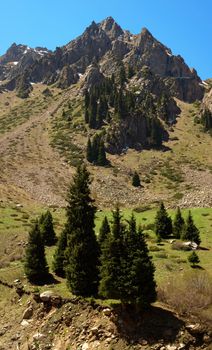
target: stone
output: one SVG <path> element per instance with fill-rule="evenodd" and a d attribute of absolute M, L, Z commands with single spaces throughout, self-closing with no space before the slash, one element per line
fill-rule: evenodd
<path fill-rule="evenodd" d="M 89 348 L 89 344 L 86 342 L 82 344 L 81 349 L 84 350 L 88 350 Z"/>
<path fill-rule="evenodd" d="M 40 298 L 42 302 L 46 302 L 50 301 L 51 297 L 55 295 L 54 294 L 52 291 L 45 291 L 40 294 Z"/>
<path fill-rule="evenodd" d="M 42 339 L 45 338 L 45 335 L 41 333 L 37 332 L 39 333 L 35 333 L 33 336 L 33 340 L 37 341 Z"/>
<path fill-rule="evenodd" d="M 21 323 L 21 326 L 25 327 L 29 326 L 29 322 L 25 319 L 23 319 Z"/>
<path fill-rule="evenodd" d="M 105 308 L 107 309 L 103 309 L 103 311 L 102 311 L 104 315 L 109 317 L 110 315 L 111 317 L 111 309 L 109 308 Z"/>
<path fill-rule="evenodd" d="M 22 318 L 26 320 L 31 318 L 33 314 L 33 309 L 31 306 L 29 307 L 24 311 L 23 316 Z"/>

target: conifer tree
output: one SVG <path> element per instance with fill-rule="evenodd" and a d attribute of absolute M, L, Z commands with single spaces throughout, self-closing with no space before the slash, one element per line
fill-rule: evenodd
<path fill-rule="evenodd" d="M 123 249 L 123 241 L 124 227 L 121 221 L 121 217 L 118 205 L 113 213 L 113 219 L 111 231 L 108 235 L 101 247 L 102 252 L 100 259 L 101 263 L 100 268 L 100 279 L 99 292 L 103 297 L 108 298 L 120 299 L 122 296 L 122 285 L 123 267 L 122 263 Z"/>
<path fill-rule="evenodd" d="M 105 216 L 102 222 L 102 224 L 99 231 L 98 240 L 99 244 L 102 245 L 106 239 L 108 235 L 110 232 L 110 227 L 107 217 Z"/>
<path fill-rule="evenodd" d="M 171 219 L 168 215 L 163 203 L 164 202 L 161 202 L 159 210 L 157 212 L 155 220 L 155 232 L 158 239 L 164 238 L 168 238 L 171 235 L 172 231 L 172 223 Z"/>
<path fill-rule="evenodd" d="M 139 174 L 135 171 L 132 177 L 132 185 L 135 187 L 140 187 L 141 185 Z"/>
<path fill-rule="evenodd" d="M 71 290 L 73 294 L 84 296 L 91 296 L 97 293 L 98 287 L 98 265 L 99 249 L 94 230 L 94 221 L 96 209 L 93 202 L 94 202 L 90 195 L 90 191 L 89 187 L 90 181 L 90 177 L 85 165 L 82 165 L 77 168 L 77 171 L 70 186 L 67 199 L 68 204 L 67 209 L 67 241 L 66 260 L 67 258 L 66 274 L 68 286 Z"/>
<path fill-rule="evenodd" d="M 173 233 L 175 238 L 179 239 L 181 237 L 184 227 L 185 222 L 182 216 L 180 208 L 178 206 L 177 210 L 173 223 Z"/>
<path fill-rule="evenodd" d="M 190 264 L 194 267 L 196 265 L 200 262 L 200 260 L 196 252 L 194 251 L 188 256 L 188 260 Z"/>
<path fill-rule="evenodd" d="M 201 243 L 200 234 L 199 230 L 198 229 L 195 225 L 193 221 L 193 219 L 190 211 L 189 210 L 188 216 L 186 222 L 184 231 L 182 235 L 182 239 L 194 242 L 198 245 Z"/>
<path fill-rule="evenodd" d="M 49 275 L 48 271 L 48 267 L 45 255 L 45 250 L 43 241 L 41 235 L 38 222 L 37 221 L 29 233 L 28 240 L 28 244 L 26 248 L 25 255 L 24 270 L 28 280 L 31 282 L 38 283 L 42 283 L 47 279 Z"/>
<path fill-rule="evenodd" d="M 52 265 L 53 270 L 57 276 L 64 277 L 65 277 L 65 269 L 66 263 L 65 253 L 67 246 L 67 228 L 65 227 L 61 233 L 58 240 L 56 249 L 54 254 L 53 261 L 53 267 Z"/>
<path fill-rule="evenodd" d="M 52 246 L 53 245 L 57 242 L 57 238 L 54 229 L 53 224 L 53 220 L 51 212 L 48 209 L 47 212 L 43 215 L 39 221 L 40 230 L 44 245 L 48 246 Z"/>
<path fill-rule="evenodd" d="M 123 271 L 124 288 L 123 295 L 123 300 L 128 303 L 135 304 L 142 307 L 145 307 L 156 300 L 156 284 L 154 278 L 154 273 L 155 269 L 150 256 L 149 257 L 149 252 L 141 227 L 137 231 L 136 225 L 136 221 L 133 214 L 130 219 L 128 228 L 125 232 L 124 239 L 125 263 L 125 267 Z"/>
<path fill-rule="evenodd" d="M 100 140 L 98 151 L 98 153 L 97 164 L 101 166 L 105 166 L 107 163 L 107 161 L 105 149 L 103 140 Z"/>
<path fill-rule="evenodd" d="M 88 140 L 86 151 L 86 159 L 91 163 L 92 163 L 94 159 L 92 146 L 90 138 Z"/>

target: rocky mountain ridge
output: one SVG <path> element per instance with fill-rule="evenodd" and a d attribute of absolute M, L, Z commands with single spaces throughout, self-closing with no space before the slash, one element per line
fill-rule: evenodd
<path fill-rule="evenodd" d="M 66 88 L 76 83 L 80 80 L 81 76 L 85 74 L 90 65 L 95 62 L 98 66 L 101 73 L 108 77 L 116 73 L 121 61 L 126 68 L 131 67 L 135 68 L 135 75 L 137 75 L 144 66 L 148 66 L 152 73 L 160 77 L 171 92 L 173 96 L 187 102 L 191 102 L 202 99 L 204 91 L 201 81 L 195 70 L 188 67 L 181 56 L 174 56 L 170 50 L 153 37 L 151 33 L 145 28 L 138 35 L 134 35 L 129 32 L 124 30 L 115 22 L 113 18 L 109 17 L 97 24 L 93 21 L 91 25 L 85 30 L 83 34 L 63 47 L 58 48 L 53 52 L 41 48 L 31 49 L 23 45 L 17 45 L 13 44 L 6 54 L 0 58 L 0 70 L 1 90 L 6 89 L 12 90 L 17 87 L 17 82 L 22 76 L 23 84 L 42 82 L 49 84 L 55 84 L 61 88 Z"/>

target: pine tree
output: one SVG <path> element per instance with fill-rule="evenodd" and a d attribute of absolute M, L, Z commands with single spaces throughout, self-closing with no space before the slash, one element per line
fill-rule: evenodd
<path fill-rule="evenodd" d="M 86 151 L 86 159 L 91 163 L 92 163 L 94 159 L 92 146 L 90 138 L 88 140 Z"/>
<path fill-rule="evenodd" d="M 178 206 L 177 210 L 173 223 L 173 233 L 175 238 L 179 239 L 181 237 L 184 227 L 185 222 L 182 216 L 180 208 Z"/>
<path fill-rule="evenodd" d="M 98 241 L 101 247 L 102 243 L 103 244 L 107 237 L 110 232 L 110 227 L 107 217 L 105 216 L 102 222 L 102 224 L 100 228 L 98 237 Z"/>
<path fill-rule="evenodd" d="M 182 239 L 194 242 L 198 245 L 200 245 L 201 241 L 200 237 L 200 233 L 198 229 L 195 225 L 193 221 L 193 219 L 190 211 L 189 211 L 184 231 L 182 235 Z"/>
<path fill-rule="evenodd" d="M 168 215 L 164 206 L 163 202 L 161 202 L 159 210 L 157 212 L 155 220 L 155 232 L 158 239 L 164 238 L 168 238 L 171 235 L 172 231 L 172 223 L 171 219 Z"/>
<path fill-rule="evenodd" d="M 103 166 L 107 165 L 108 162 L 107 161 L 105 149 L 103 140 L 100 140 L 98 151 L 97 165 Z"/>
<path fill-rule="evenodd" d="M 135 171 L 132 177 L 132 185 L 135 187 L 140 187 L 141 185 L 139 174 Z"/>
<path fill-rule="evenodd" d="M 120 299 L 122 296 L 122 284 L 123 269 L 122 265 L 123 245 L 123 236 L 125 228 L 121 222 L 121 217 L 118 205 L 116 209 L 113 213 L 113 219 L 111 233 L 108 234 L 107 237 L 101 247 L 102 249 L 100 260 L 101 261 L 100 272 L 100 279 L 99 292 L 103 297 L 108 298 Z"/>
<path fill-rule="evenodd" d="M 54 254 L 53 261 L 53 267 L 52 265 L 53 270 L 57 276 L 64 277 L 65 277 L 65 270 L 66 262 L 65 253 L 67 246 L 67 228 L 65 227 L 61 233 L 60 237 L 59 237 L 56 249 Z"/>
<path fill-rule="evenodd" d="M 193 267 L 200 262 L 200 260 L 198 256 L 194 250 L 188 257 L 188 260 L 189 262 Z"/>
<path fill-rule="evenodd" d="M 93 202 L 94 202 L 90 196 L 90 191 L 89 187 L 90 181 L 90 177 L 85 165 L 82 165 L 77 168 L 77 171 L 70 186 L 67 200 L 68 204 L 66 212 L 67 212 L 67 241 L 66 260 L 67 258 L 66 274 L 68 286 L 71 290 L 73 294 L 84 296 L 91 296 L 98 292 L 98 263 L 99 249 L 94 230 L 94 221 L 96 209 Z"/>
<path fill-rule="evenodd" d="M 53 224 L 53 220 L 52 215 L 48 209 L 47 212 L 43 215 L 39 221 L 40 230 L 43 241 L 45 246 L 50 246 L 54 245 L 57 241 L 57 238 L 54 229 Z"/>
<path fill-rule="evenodd" d="M 43 241 L 41 235 L 38 222 L 37 221 L 29 233 L 28 242 L 28 244 L 26 248 L 25 255 L 24 270 L 28 280 L 31 282 L 38 283 L 42 283 L 47 279 L 49 275 L 48 271 L 48 267 L 45 255 L 45 250 Z"/>
<path fill-rule="evenodd" d="M 137 231 L 136 225 L 136 221 L 133 215 L 132 215 L 130 220 L 128 229 L 125 231 L 124 240 L 124 249 L 125 253 L 124 257 L 125 261 L 125 267 L 123 271 L 124 288 L 123 293 L 123 298 L 125 302 L 138 305 L 138 306 L 145 307 L 156 300 L 156 284 L 154 278 L 154 273 L 155 269 L 151 259 L 145 239 L 140 227 Z"/>
<path fill-rule="evenodd" d="M 156 285 L 154 279 L 154 267 L 152 263 L 144 237 L 140 229 L 137 232 L 136 221 L 133 215 L 130 220 L 128 228 L 122 224 L 119 208 L 116 208 L 116 210 L 113 214 L 113 220 L 112 231 L 107 236 L 102 246 L 102 249 L 100 273 L 101 278 L 100 283 L 100 294 L 107 298 L 120 299 L 125 304 L 132 304 L 142 306 L 147 306 L 156 300 Z"/>

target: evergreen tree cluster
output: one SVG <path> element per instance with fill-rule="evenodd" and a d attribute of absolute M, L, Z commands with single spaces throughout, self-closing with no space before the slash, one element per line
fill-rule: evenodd
<path fill-rule="evenodd" d="M 178 206 L 176 213 L 173 223 L 171 217 L 169 217 L 164 205 L 162 201 L 157 212 L 155 219 L 155 232 L 158 240 L 169 238 L 172 234 L 176 239 L 180 239 L 195 242 L 198 246 L 201 242 L 200 233 L 194 222 L 190 210 L 185 222 L 184 218 L 182 216 L 180 208 Z"/>
<path fill-rule="evenodd" d="M 164 136 L 164 128 L 159 119 L 160 117 L 168 123 L 168 96 L 163 94 L 158 100 L 154 99 L 151 93 L 145 92 L 142 97 L 137 97 L 136 93 L 127 89 L 124 83 L 127 81 L 126 74 L 124 66 L 121 65 L 120 71 L 119 84 L 115 82 L 115 77 L 105 79 L 103 83 L 93 87 L 90 90 L 85 92 L 84 102 L 85 108 L 85 122 L 93 129 L 101 129 L 104 125 L 109 123 L 113 120 L 121 122 L 125 120 L 129 117 L 141 116 L 146 118 L 146 132 L 149 145 L 155 147 L 160 147 Z M 128 70 L 133 74 L 133 69 L 132 67 Z"/>
<path fill-rule="evenodd" d="M 203 126 L 203 128 L 205 132 L 209 131 L 212 132 L 212 113 L 209 109 L 205 109 L 203 113 L 202 114 L 201 118 L 201 122 Z"/>
<path fill-rule="evenodd" d="M 96 133 L 92 140 L 91 141 L 89 137 L 86 150 L 86 159 L 91 163 L 96 164 L 94 165 L 104 166 L 108 164 L 108 161 L 106 157 L 106 153 L 103 139 L 101 135 L 97 134 Z"/>
<path fill-rule="evenodd" d="M 98 241 L 94 232 L 94 220 L 96 209 L 90 195 L 89 185 L 90 183 L 89 174 L 84 165 L 79 167 L 68 192 L 67 221 L 64 229 L 59 239 L 55 253 L 53 266 L 54 272 L 60 276 L 66 277 L 68 286 L 74 294 L 82 296 L 90 296 L 98 294 L 106 298 L 121 299 L 122 302 L 145 306 L 156 300 L 156 286 L 154 278 L 154 269 L 143 234 L 136 226 L 136 222 L 133 215 L 127 225 L 123 223 L 118 206 L 113 214 L 112 227 L 105 216 L 99 232 Z"/>
<path fill-rule="evenodd" d="M 125 304 L 135 304 L 144 307 L 148 305 L 156 300 L 156 284 L 154 278 L 154 266 L 151 260 L 145 239 L 141 229 L 136 227 L 136 220 L 132 214 L 127 226 L 123 223 L 118 206 L 113 213 L 113 220 L 111 230 L 108 229 L 106 234 L 103 240 L 101 235 L 100 277 L 99 294 L 106 298 L 119 299 Z M 106 225 L 104 219 L 102 227 Z"/>

